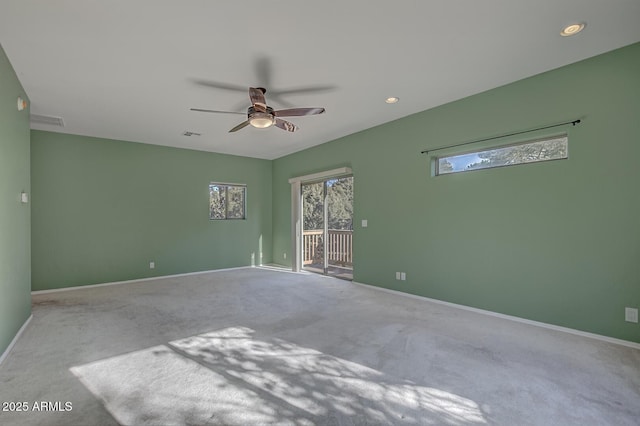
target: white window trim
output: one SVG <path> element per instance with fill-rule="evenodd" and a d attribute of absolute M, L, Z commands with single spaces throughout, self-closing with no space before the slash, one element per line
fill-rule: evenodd
<path fill-rule="evenodd" d="M 309 183 L 323 180 L 335 177 L 341 177 L 347 175 L 352 175 L 352 169 L 348 167 L 339 168 L 330 170 L 307 175 L 295 177 L 288 180 L 291 185 L 295 182 L 304 183 Z"/>

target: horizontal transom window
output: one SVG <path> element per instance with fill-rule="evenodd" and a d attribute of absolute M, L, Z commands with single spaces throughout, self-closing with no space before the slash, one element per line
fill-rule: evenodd
<path fill-rule="evenodd" d="M 568 135 L 562 135 L 543 139 L 539 139 L 522 143 L 479 150 L 460 154 L 437 157 L 435 163 L 435 174 L 440 175 L 499 167 L 562 159 L 568 158 Z"/>

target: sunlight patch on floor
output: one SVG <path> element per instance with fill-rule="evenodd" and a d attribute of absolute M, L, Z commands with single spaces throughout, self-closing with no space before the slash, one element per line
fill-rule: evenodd
<path fill-rule="evenodd" d="M 260 340 L 254 337 L 254 331 L 244 327 L 232 327 L 218 331 L 190 337 L 134 352 L 71 368 L 72 373 L 101 401 L 118 422 L 125 424 L 258 424 L 271 423 L 300 425 L 369 423 L 386 424 L 442 424 L 461 425 L 486 423 L 481 411 L 476 402 L 443 390 L 422 386 L 390 376 L 368 367 L 279 339 Z"/>

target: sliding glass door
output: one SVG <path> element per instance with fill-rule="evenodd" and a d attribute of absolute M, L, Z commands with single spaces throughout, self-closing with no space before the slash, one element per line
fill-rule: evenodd
<path fill-rule="evenodd" d="M 303 228 L 302 237 L 303 263 L 302 261 L 303 269 L 314 272 L 326 273 L 325 256 L 324 257 L 325 249 L 325 187 L 324 182 L 304 184 L 301 186 L 302 194 L 302 214 L 303 218 L 302 222 Z"/>
<path fill-rule="evenodd" d="M 306 183 L 301 185 L 302 199 L 302 222 L 303 228 L 301 245 L 302 251 L 303 269 L 347 279 L 353 279 L 353 265 L 352 261 L 353 245 L 353 176 L 328 179 L 313 183 Z"/>

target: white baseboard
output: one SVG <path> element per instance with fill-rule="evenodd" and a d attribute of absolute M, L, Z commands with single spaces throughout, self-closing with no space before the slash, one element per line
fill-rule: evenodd
<path fill-rule="evenodd" d="M 11 342 L 5 350 L 0 357 L 0 365 L 1 365 L 12 349 L 30 322 L 32 320 L 33 316 L 31 313 L 30 315 L 18 331 Z"/>
<path fill-rule="evenodd" d="M 442 305 L 491 316 L 513 321 L 535 326 L 598 340 L 606 342 L 620 345 L 636 349 L 640 349 L 640 343 L 619 339 L 569 328 L 541 322 L 518 317 L 458 304 L 453 303 L 418 295 L 385 288 L 363 283 L 352 281 L 353 284 L 362 286 L 380 291 L 417 299 Z"/>
<path fill-rule="evenodd" d="M 619 339 L 546 323 L 527 319 L 495 312 L 431 298 L 376 286 L 364 283 L 352 281 L 353 284 L 376 290 L 401 296 L 413 298 L 429 302 L 495 317 L 562 332 L 620 345 L 640 350 L 640 343 Z M 162 279 L 195 275 L 252 268 L 257 268 L 282 272 L 291 272 L 275 267 L 270 267 L 266 265 L 258 266 L 245 266 L 212 270 L 194 272 L 121 281 L 45 290 L 33 291 L 30 293 L 33 295 L 92 288 L 106 286 L 126 284 Z M 20 330 L 9 346 L 0 358 L 0 365 L 32 317 L 30 316 Z"/>
<path fill-rule="evenodd" d="M 86 285 L 67 287 L 52 289 L 31 291 L 31 294 L 34 295 L 59 292 L 107 286 L 126 284 L 163 279 L 205 274 L 210 273 L 252 268 L 255 266 L 243 266 L 239 267 L 219 269 L 193 272 L 169 275 L 151 277 L 129 280 Z"/>
<path fill-rule="evenodd" d="M 266 264 L 268 265 L 263 265 L 256 267 L 263 270 L 265 270 L 277 272 L 295 274 L 308 274 L 312 272 L 303 271 L 295 272 L 293 272 L 291 267 L 282 265 L 274 264 Z"/>

